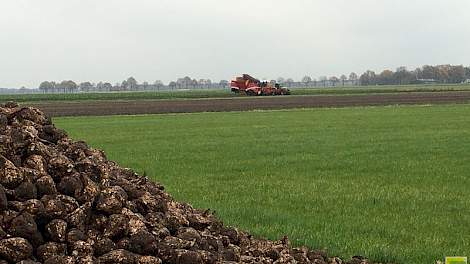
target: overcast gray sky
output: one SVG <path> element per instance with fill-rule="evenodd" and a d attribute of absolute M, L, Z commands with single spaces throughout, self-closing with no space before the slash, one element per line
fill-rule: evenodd
<path fill-rule="evenodd" d="M 115 84 L 132 75 L 139 81 L 154 81 L 159 79 L 165 82 L 188 75 L 194 78 L 228 79 L 239 73 L 250 73 L 260 78 L 291 77 L 298 80 L 305 75 L 313 76 L 348 74 L 352 71 L 360 73 L 368 69 L 379 71 L 404 65 L 412 68 L 426 64 L 457 64 L 470 65 L 470 0 L 464 0 L 212 0 L 0 0 L 0 87 L 37 87 L 42 80 L 109 81 Z"/>

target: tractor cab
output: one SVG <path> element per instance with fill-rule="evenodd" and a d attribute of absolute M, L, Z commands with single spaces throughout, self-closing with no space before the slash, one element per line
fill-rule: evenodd
<path fill-rule="evenodd" d="M 260 84 L 259 84 L 261 88 L 264 88 L 268 86 L 268 81 L 264 80 L 260 81 Z"/>

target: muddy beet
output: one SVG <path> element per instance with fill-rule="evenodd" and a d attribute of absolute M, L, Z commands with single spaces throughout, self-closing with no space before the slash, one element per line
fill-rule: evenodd
<path fill-rule="evenodd" d="M 15 263 L 20 261 L 25 260 L 32 256 L 33 251 L 33 247 L 31 245 L 26 239 L 22 238 L 14 237 L 16 238 L 12 238 L 4 239 L 0 241 L 0 256 L 6 260 L 10 262 Z"/>
<path fill-rule="evenodd" d="M 248 234 L 235 228 L 227 227 L 208 211 L 195 209 L 187 204 L 177 202 L 158 184 L 127 169 L 121 168 L 107 159 L 103 152 L 90 148 L 83 142 L 73 142 L 64 131 L 57 129 L 41 111 L 33 108 L 22 108 L 13 103 L 0 106 L 0 264 L 17 263 L 54 263 L 88 264 L 94 263 L 125 264 L 242 263 L 369 263 L 366 259 L 357 257 L 348 262 L 344 262 L 335 257 L 329 257 L 324 251 L 305 248 L 292 248 L 286 237 L 278 241 L 255 239 Z"/>

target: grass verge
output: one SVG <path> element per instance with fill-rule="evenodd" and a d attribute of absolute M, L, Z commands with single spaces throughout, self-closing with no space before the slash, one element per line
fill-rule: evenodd
<path fill-rule="evenodd" d="M 213 98 L 240 97 L 238 95 L 231 93 L 229 89 L 219 89 L 217 90 L 191 90 L 169 91 L 139 92 L 120 92 L 98 93 L 81 93 L 59 94 L 20 94 L 10 95 L 0 94 L 0 102 L 10 101 L 25 102 L 51 101 L 52 102 L 59 101 L 116 100 L 136 100 L 175 99 Z M 460 91 L 470 91 L 470 85 L 407 85 L 403 86 L 368 86 L 346 87 L 314 88 L 291 88 L 292 95 L 343 95 L 366 94 L 389 93 L 418 92 L 437 92 Z"/>
<path fill-rule="evenodd" d="M 213 209 L 228 225 L 235 225 L 260 236 L 276 239 L 287 233 L 296 244 L 305 244 L 314 248 L 327 248 L 331 253 L 346 257 L 358 254 L 380 261 L 395 261 L 399 263 L 431 263 L 447 255 L 470 255 L 470 195 L 468 191 L 470 166 L 470 105 L 380 107 L 215 113 L 175 114 L 162 115 L 56 118 L 53 122 L 68 131 L 73 138 L 86 140 L 92 146 L 104 149 L 110 158 L 141 173 L 145 172 L 164 184 L 177 199 L 189 202 L 197 207 Z"/>

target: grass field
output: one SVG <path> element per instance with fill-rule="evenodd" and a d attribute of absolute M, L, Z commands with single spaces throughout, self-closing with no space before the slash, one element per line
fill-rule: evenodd
<path fill-rule="evenodd" d="M 74 101 L 97 100 L 131 100 L 154 99 L 181 99 L 204 98 L 222 98 L 240 96 L 235 94 L 231 93 L 229 89 L 220 89 L 216 90 L 192 90 L 170 91 L 142 92 L 123 92 L 101 93 L 83 93 L 61 94 L 24 94 L 10 95 L 0 94 L 0 102 L 5 101 L 27 102 L 48 101 Z M 295 88 L 291 89 L 292 95 L 341 95 L 352 94 L 385 93 L 416 92 L 432 92 L 455 91 L 466 91 L 470 90 L 470 85 L 407 85 L 403 86 L 366 86 L 350 87 L 316 88 Z"/>
<path fill-rule="evenodd" d="M 70 118 L 58 118 L 53 121 L 59 126 L 67 130 L 73 138 L 86 140 L 90 145 L 104 149 L 110 158 L 141 173 L 145 172 L 164 184 L 173 196 L 201 208 L 212 208 L 228 225 L 235 225 L 263 237 L 278 238 L 287 233 L 296 245 L 304 244 L 316 248 L 327 248 L 330 253 L 346 257 L 358 254 L 367 256 L 374 260 L 416 264 L 431 263 L 448 255 L 470 256 L 470 194 L 468 190 L 470 183 L 470 105 L 382 107 L 218 113 Z"/>

